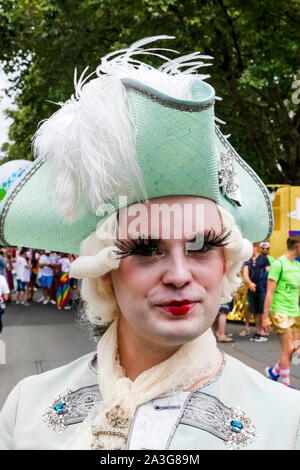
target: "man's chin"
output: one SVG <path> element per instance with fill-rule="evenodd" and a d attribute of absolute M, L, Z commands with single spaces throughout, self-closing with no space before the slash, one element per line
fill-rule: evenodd
<path fill-rule="evenodd" d="M 160 331 L 155 331 L 154 335 L 157 341 L 162 343 L 176 346 L 180 346 L 193 340 L 200 336 L 211 326 L 195 325 L 194 322 L 183 322 L 186 324 L 180 324 L 177 321 L 176 324 L 168 325 L 161 325 Z"/>

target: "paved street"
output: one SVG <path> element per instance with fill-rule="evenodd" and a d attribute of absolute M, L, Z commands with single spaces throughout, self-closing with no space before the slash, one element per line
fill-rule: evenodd
<path fill-rule="evenodd" d="M 78 319 L 74 319 L 79 315 L 73 311 L 58 311 L 54 305 L 43 305 L 36 303 L 28 307 L 22 306 L 8 305 L 7 310 L 3 317 L 4 328 L 0 338 L 6 344 L 6 364 L 0 364 L 0 408 L 1 408 L 9 392 L 18 381 L 29 375 L 36 374 L 60 366 L 94 350 L 95 344 L 87 328 L 79 324 Z M 242 329 L 242 324 L 228 323 L 227 332 L 232 333 L 235 340 L 234 344 L 221 344 L 221 349 L 262 373 L 267 365 L 273 365 L 278 357 L 279 347 L 275 335 L 271 334 L 268 343 L 253 343 L 237 334 Z M 295 388 L 300 389 L 300 364 L 291 366 L 291 382 Z"/>
<path fill-rule="evenodd" d="M 80 325 L 74 318 L 78 315 L 73 311 L 57 310 L 56 306 L 51 304 L 45 305 L 34 303 L 30 306 L 8 305 L 3 316 L 4 327 L 0 339 L 6 343 L 6 365 L 0 364 L 0 408 L 9 392 L 18 381 L 27 376 L 40 373 L 60 366 L 94 350 L 95 344 L 86 328 Z"/>

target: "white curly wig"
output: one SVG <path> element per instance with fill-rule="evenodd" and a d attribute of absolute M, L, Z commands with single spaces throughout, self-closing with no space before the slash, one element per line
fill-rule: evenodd
<path fill-rule="evenodd" d="M 115 252 L 116 248 L 114 244 L 117 224 L 117 213 L 113 213 L 97 231 L 93 233 L 82 242 L 80 252 L 80 256 L 76 261 L 72 263 L 71 271 L 71 275 L 76 278 L 82 279 L 82 298 L 86 303 L 86 307 L 85 314 L 90 323 L 97 326 L 103 326 L 115 319 L 120 313 L 117 301 L 111 284 L 101 279 L 103 275 L 114 269 L 118 269 L 120 261 Z M 232 298 L 233 293 L 237 290 L 241 283 L 241 279 L 239 275 L 243 262 L 247 260 L 251 257 L 253 249 L 250 241 L 242 237 L 241 233 L 234 220 L 233 216 L 221 207 L 217 205 L 221 218 L 223 231 L 230 232 L 230 235 L 226 241 L 227 243 L 224 247 L 226 269 L 223 279 L 223 283 L 221 303 L 229 302 Z M 102 235 L 106 233 L 106 238 Z"/>

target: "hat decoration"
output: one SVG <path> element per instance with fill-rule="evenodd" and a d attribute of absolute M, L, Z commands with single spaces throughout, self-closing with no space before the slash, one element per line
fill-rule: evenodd
<path fill-rule="evenodd" d="M 78 253 L 81 241 L 93 232 L 108 217 L 122 207 L 119 196 L 126 197 L 126 205 L 158 197 L 177 195 L 193 195 L 211 199 L 231 213 L 245 238 L 254 241 L 269 238 L 273 227 L 272 208 L 267 188 L 251 168 L 241 159 L 220 130 L 214 113 L 215 91 L 205 80 L 210 76 L 198 73 L 198 69 L 210 65 L 204 61 L 213 57 L 196 52 L 172 59 L 167 58 L 164 54 L 173 50 L 145 46 L 157 40 L 172 38 L 163 35 L 143 39 L 132 44 L 129 48 L 107 54 L 93 73 L 87 75 L 87 68 L 78 80 L 75 72 L 75 93 L 68 101 L 59 104 L 61 108 L 40 126 L 34 138 L 34 151 L 37 158 L 33 166 L 3 200 L 0 210 L 0 237 L 5 244 L 20 244 L 39 248 Z M 158 69 L 138 60 L 137 55 L 153 55 L 165 61 Z"/>
<path fill-rule="evenodd" d="M 237 182 L 236 177 L 236 172 L 234 166 L 234 156 L 230 148 L 226 153 L 220 151 L 220 158 L 219 181 L 219 185 L 222 190 L 223 194 L 233 201 L 239 206 L 242 205 L 241 201 L 240 188 Z"/>
<path fill-rule="evenodd" d="M 72 222 L 90 207 L 95 212 L 105 201 L 116 199 L 116 195 L 121 194 L 136 200 L 147 200 L 147 195 L 136 153 L 135 129 L 127 102 L 126 84 L 121 80 L 131 78 L 180 100 L 191 99 L 190 85 L 198 68 L 209 65 L 202 60 L 213 57 L 202 55 L 197 52 L 173 59 L 163 56 L 162 52 L 178 53 L 170 49 L 156 48 L 143 48 L 143 46 L 159 39 L 171 39 L 172 37 L 162 35 L 143 39 L 132 44 L 128 49 L 112 52 L 103 57 L 100 64 L 94 72 L 86 76 L 87 67 L 78 80 L 76 70 L 74 78 L 75 92 L 66 103 L 58 103 L 62 108 L 41 125 L 34 137 L 34 149 L 36 157 L 44 157 L 53 161 L 53 191 L 55 200 L 59 201 L 59 209 L 65 220 Z M 157 56 L 167 61 L 158 69 L 137 60 L 136 56 L 141 54 Z M 196 79 L 203 80 L 210 75 L 199 74 Z M 128 190 L 135 187 L 135 195 Z M 88 81 L 95 74 L 95 79 Z"/>

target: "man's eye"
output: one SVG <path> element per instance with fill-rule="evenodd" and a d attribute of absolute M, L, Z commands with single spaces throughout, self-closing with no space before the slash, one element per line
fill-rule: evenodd
<path fill-rule="evenodd" d="M 151 240 L 146 242 L 143 238 L 139 240 L 131 240 L 123 242 L 121 239 L 114 242 L 118 250 L 114 250 L 119 258 L 119 259 L 124 258 L 130 256 L 139 256 L 147 258 L 156 258 L 162 256 L 161 250 L 158 248 L 156 243 Z"/>
<path fill-rule="evenodd" d="M 156 249 L 152 247 L 141 247 L 137 249 L 135 254 L 137 255 L 144 256 L 149 257 L 147 256 L 152 256 Z"/>
<path fill-rule="evenodd" d="M 156 247 L 149 247 L 143 246 L 145 247 L 140 247 L 136 252 L 135 254 L 138 255 L 146 257 L 157 256 L 161 255 L 163 253 Z"/>
<path fill-rule="evenodd" d="M 189 256 L 193 256 L 194 254 L 198 254 L 207 252 L 211 250 L 215 249 L 215 247 L 211 245 L 204 243 L 202 247 L 200 249 L 190 250 L 186 250 L 186 254 Z"/>

